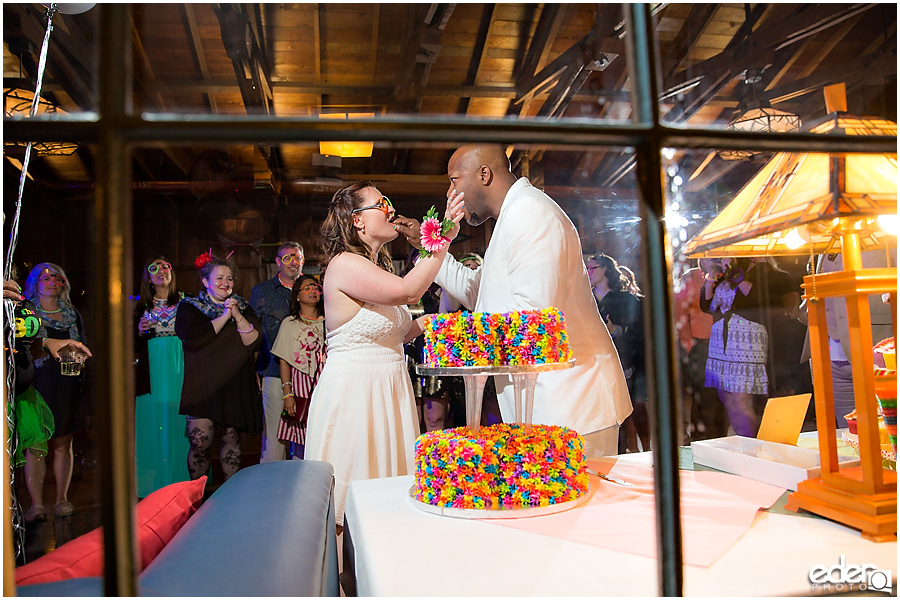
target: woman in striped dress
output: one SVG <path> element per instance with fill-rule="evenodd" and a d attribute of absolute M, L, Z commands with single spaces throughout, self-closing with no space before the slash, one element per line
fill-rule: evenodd
<path fill-rule="evenodd" d="M 283 390 L 284 410 L 279 428 L 278 438 L 291 443 L 291 455 L 295 458 L 302 458 L 306 434 L 306 422 L 310 399 L 317 380 L 324 366 L 326 351 L 324 319 L 324 304 L 321 285 L 312 275 L 302 275 L 293 285 L 290 303 L 290 315 L 282 322 L 271 353 L 280 359 L 280 375 Z"/>

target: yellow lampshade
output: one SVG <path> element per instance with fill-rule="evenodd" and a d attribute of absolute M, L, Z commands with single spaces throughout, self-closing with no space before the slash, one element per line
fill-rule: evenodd
<path fill-rule="evenodd" d="M 330 156 L 339 156 L 343 158 L 370 157 L 373 152 L 374 142 L 352 142 L 338 141 L 336 142 L 319 142 L 319 150 L 320 154 Z M 321 113 L 318 118 L 327 119 L 339 119 L 370 118 L 375 117 L 374 113 Z"/>
<path fill-rule="evenodd" d="M 715 256 L 756 256 L 839 252 L 841 231 L 854 226 L 864 250 L 896 244 L 896 236 L 889 235 L 875 220 L 879 215 L 897 214 L 897 154 L 839 154 L 782 152 L 775 155 L 763 168 L 705 228 L 685 245 L 683 252 L 690 257 Z M 839 129 L 850 135 L 896 135 L 896 124 L 883 119 L 848 117 L 836 112 L 810 128 L 812 132 L 824 134 Z M 807 242 L 799 247 L 794 237 L 786 244 L 787 232 L 794 230 Z"/>

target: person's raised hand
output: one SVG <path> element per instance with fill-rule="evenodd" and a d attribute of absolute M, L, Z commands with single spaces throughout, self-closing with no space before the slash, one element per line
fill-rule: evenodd
<path fill-rule="evenodd" d="M 445 214 L 445 219 L 450 219 L 453 223 L 453 227 L 448 231 L 444 235 L 451 240 L 456 238 L 460 230 L 460 222 L 464 216 L 464 208 L 465 204 L 463 199 L 464 194 L 453 189 L 448 196 L 447 207 Z"/>
<path fill-rule="evenodd" d="M 21 289 L 18 283 L 13 280 L 5 280 L 3 283 L 3 297 L 17 302 L 25 299 L 21 293 Z"/>
<path fill-rule="evenodd" d="M 408 243 L 417 249 L 421 249 L 421 242 L 420 223 L 415 219 L 398 215 L 393 220 L 393 225 L 394 229 L 404 236 Z"/>

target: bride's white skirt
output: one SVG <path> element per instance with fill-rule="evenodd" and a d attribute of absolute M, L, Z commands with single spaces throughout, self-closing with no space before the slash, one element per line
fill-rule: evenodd
<path fill-rule="evenodd" d="M 361 352 L 353 351 L 330 353 L 311 400 L 307 429 L 305 459 L 327 461 L 333 465 L 335 474 L 336 523 L 343 524 L 344 507 L 349 483 L 355 480 L 406 475 L 414 471 L 414 444 L 418 434 L 418 421 L 412 387 L 401 349 L 380 348 L 376 352 L 370 347 Z"/>

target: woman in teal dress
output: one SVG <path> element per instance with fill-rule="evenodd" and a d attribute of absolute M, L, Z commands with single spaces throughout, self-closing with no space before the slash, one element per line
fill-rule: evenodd
<path fill-rule="evenodd" d="M 174 326 L 178 303 L 183 295 L 177 290 L 172 265 L 162 256 L 156 256 L 145 264 L 142 274 L 141 293 L 135 311 L 137 337 L 135 345 L 136 363 L 135 450 L 137 479 L 137 496 L 142 498 L 154 491 L 172 483 L 190 480 L 184 458 L 189 449 L 185 417 L 179 413 L 184 370 L 182 342 L 175 334 Z"/>

